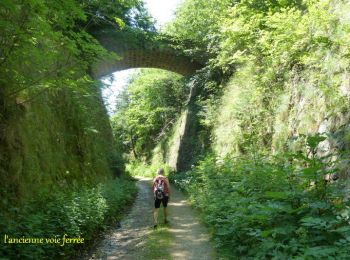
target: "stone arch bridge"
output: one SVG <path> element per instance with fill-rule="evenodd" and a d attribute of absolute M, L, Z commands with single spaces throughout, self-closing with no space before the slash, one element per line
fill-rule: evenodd
<path fill-rule="evenodd" d="M 114 29 L 101 29 L 96 32 L 92 33 L 99 42 L 109 51 L 115 52 L 121 59 L 111 58 L 106 60 L 102 60 L 93 65 L 92 70 L 93 77 L 97 79 L 101 77 L 106 76 L 116 71 L 133 68 L 158 68 L 170 71 L 186 76 L 194 75 L 197 70 L 202 68 L 206 57 L 201 61 L 194 60 L 175 48 L 176 44 L 170 39 L 163 37 L 159 34 L 133 30 L 132 29 L 119 31 Z M 176 137 L 178 141 L 173 144 L 170 151 L 173 155 L 167 162 L 170 167 L 177 171 L 188 170 L 188 164 L 193 156 L 187 152 L 192 150 L 192 138 L 195 133 L 194 130 L 196 111 L 194 111 L 195 89 L 196 84 L 190 83 L 191 89 L 186 111 L 180 119 L 180 128 Z"/>
<path fill-rule="evenodd" d="M 96 39 L 109 51 L 115 52 L 119 57 L 118 59 L 112 58 L 100 61 L 93 65 L 92 70 L 92 74 L 94 78 L 99 78 L 110 74 L 117 71 L 133 68 L 159 68 L 178 73 L 184 76 L 189 76 L 195 73 L 195 71 L 203 67 L 201 62 L 193 60 L 180 51 L 175 49 L 172 40 L 162 37 L 158 34 L 141 31 L 136 31 L 131 29 L 119 31 L 114 29 L 102 29 L 92 33 Z"/>

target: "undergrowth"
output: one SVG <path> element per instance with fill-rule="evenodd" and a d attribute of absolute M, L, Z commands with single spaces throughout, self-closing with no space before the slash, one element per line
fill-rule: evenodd
<path fill-rule="evenodd" d="M 161 168 L 163 168 L 166 176 L 168 176 L 171 171 L 171 169 L 167 164 L 163 163 L 148 164 L 140 161 L 132 161 L 127 164 L 126 165 L 126 171 L 131 174 L 129 175 L 135 176 L 153 178 L 157 175 L 157 170 Z"/>
<path fill-rule="evenodd" d="M 82 187 L 78 190 L 72 191 L 65 191 L 53 190 L 30 200 L 20 207 L 11 207 L 8 212 L 0 212 L 0 227 L 2 238 L 6 235 L 11 238 L 62 238 L 66 233 L 69 238 L 81 237 L 85 239 L 83 244 L 54 244 L 45 243 L 41 244 L 5 244 L 3 240 L 0 245 L 0 259 L 56 259 L 58 258 L 67 259 L 83 250 L 86 250 L 86 246 L 92 244 L 94 239 L 98 233 L 106 228 L 108 224 L 121 218 L 125 206 L 131 203 L 137 190 L 135 184 L 130 179 L 122 178 L 117 178 L 115 180 L 99 184 L 94 187 Z"/>
<path fill-rule="evenodd" d="M 342 181 L 326 181 L 327 177 L 332 176 L 337 172 L 337 163 L 334 156 L 325 156 L 317 155 L 316 148 L 324 138 L 320 136 L 307 137 L 307 152 L 298 152 L 291 154 L 285 154 L 278 157 L 269 157 L 261 155 L 248 155 L 221 160 L 217 160 L 214 155 L 209 155 L 201 161 L 190 171 L 179 174 L 173 174 L 170 179 L 188 193 L 194 205 L 200 209 L 205 222 L 212 230 L 214 239 L 223 259 L 326 259 L 348 259 L 349 253 L 350 234 L 349 217 L 350 213 L 349 202 L 344 198 Z"/>

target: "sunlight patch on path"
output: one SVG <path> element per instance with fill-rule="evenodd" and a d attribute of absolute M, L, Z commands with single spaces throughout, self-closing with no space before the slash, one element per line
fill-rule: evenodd
<path fill-rule="evenodd" d="M 204 260 L 208 259 L 209 260 L 216 259 L 215 252 L 211 243 L 208 231 L 204 226 L 200 224 L 198 217 L 186 200 L 183 194 L 174 187 L 172 187 L 172 196 L 169 205 L 169 214 L 170 226 L 169 230 L 172 234 L 174 236 L 173 247 L 170 251 L 173 259 L 180 259 L 193 260 L 197 259 Z"/>

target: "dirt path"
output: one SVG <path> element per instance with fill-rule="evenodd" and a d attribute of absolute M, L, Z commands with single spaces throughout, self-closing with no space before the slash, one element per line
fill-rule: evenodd
<path fill-rule="evenodd" d="M 130 212 L 121 223 L 121 227 L 110 231 L 98 246 L 94 254 L 89 257 L 89 259 L 145 259 L 143 256 L 146 249 L 146 244 L 147 238 L 153 230 L 153 221 L 152 217 L 153 205 L 153 195 L 151 191 L 151 179 L 140 179 L 137 184 L 139 191 L 134 204 Z M 172 187 L 172 195 L 169 204 L 169 231 L 173 239 L 171 249 L 170 247 L 171 258 L 176 260 L 179 259 L 184 260 L 191 259 L 215 259 L 214 250 L 209 240 L 209 236 L 206 228 L 201 225 L 195 213 L 187 203 L 184 197 L 176 188 Z"/>
<path fill-rule="evenodd" d="M 170 223 L 169 231 L 173 234 L 174 238 L 173 245 L 170 251 L 173 259 L 209 260 L 216 259 L 214 250 L 209 238 L 208 232 L 204 226 L 200 224 L 199 219 L 197 215 L 187 202 L 183 194 L 174 187 L 172 185 L 172 195 L 171 200 L 169 203 L 169 217 Z"/>

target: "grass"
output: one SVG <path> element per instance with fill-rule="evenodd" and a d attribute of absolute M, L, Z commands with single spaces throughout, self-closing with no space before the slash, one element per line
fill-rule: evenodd
<path fill-rule="evenodd" d="M 170 254 L 170 250 L 169 250 L 172 245 L 173 237 L 169 231 L 167 225 L 159 224 L 158 223 L 158 228 L 153 231 L 147 239 L 145 246 L 144 259 L 172 259 Z M 160 209 L 158 219 L 160 224 L 161 223 L 162 223 L 164 219 L 163 209 Z"/>

